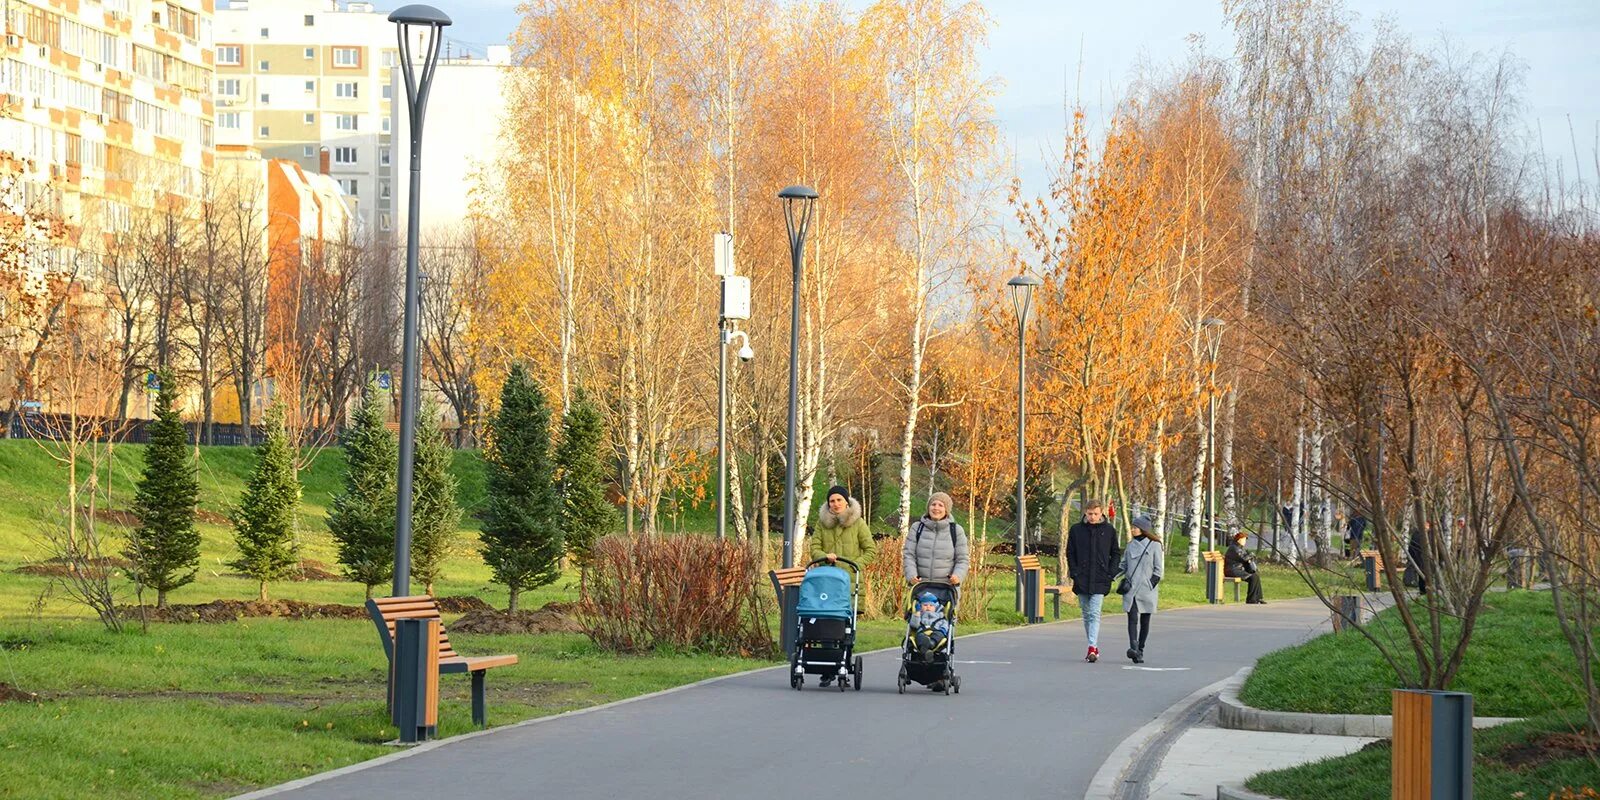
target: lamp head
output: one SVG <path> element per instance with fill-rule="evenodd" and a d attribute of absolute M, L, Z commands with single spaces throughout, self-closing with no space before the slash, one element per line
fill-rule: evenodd
<path fill-rule="evenodd" d="M 747 342 L 738 350 L 737 354 L 741 361 L 748 362 L 754 358 L 755 354 L 751 346 Z"/>
<path fill-rule="evenodd" d="M 1032 295 L 1035 289 L 1044 282 L 1035 275 L 1024 273 L 1014 277 L 1007 282 L 1007 291 L 1009 295 L 1020 326 L 1026 326 L 1031 310 Z"/>
<path fill-rule="evenodd" d="M 398 8 L 389 14 L 388 21 L 402 25 L 427 25 L 435 27 L 443 27 L 452 25 L 450 17 L 438 9 L 424 4 L 412 4 Z"/>
<path fill-rule="evenodd" d="M 785 188 L 779 192 L 778 197 L 785 200 L 816 200 L 819 196 L 817 191 L 811 187 L 800 185 L 792 185 Z"/>

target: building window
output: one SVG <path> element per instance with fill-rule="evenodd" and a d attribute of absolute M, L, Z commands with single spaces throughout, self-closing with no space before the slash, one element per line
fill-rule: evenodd
<path fill-rule="evenodd" d="M 262 72 L 266 72 L 270 71 L 270 60 L 260 60 L 258 66 L 258 71 Z"/>
<path fill-rule="evenodd" d="M 393 84 L 387 83 L 382 86 L 381 96 L 383 100 L 392 100 L 393 90 Z"/>
<path fill-rule="evenodd" d="M 360 67 L 360 52 L 359 48 L 347 47 L 334 47 L 333 52 L 334 67 Z"/>
<path fill-rule="evenodd" d="M 261 40 L 262 39 L 269 39 L 269 28 L 264 27 L 259 30 Z"/>
<path fill-rule="evenodd" d="M 351 82 L 338 82 L 336 85 L 336 97 L 353 99 L 358 97 L 358 84 Z"/>
<path fill-rule="evenodd" d="M 304 91 L 309 94 L 315 92 L 315 80 L 307 80 L 304 84 Z"/>
<path fill-rule="evenodd" d="M 386 148 L 380 150 L 380 165 L 386 167 L 391 165 L 391 151 Z"/>
<path fill-rule="evenodd" d="M 382 65 L 386 68 L 391 68 L 397 65 L 397 61 L 398 55 L 396 51 L 392 50 L 384 50 L 382 56 Z"/>
<path fill-rule="evenodd" d="M 358 130 L 358 119 L 357 115 L 351 114 L 340 114 L 336 116 L 336 129 L 341 130 L 354 131 Z"/>
<path fill-rule="evenodd" d="M 315 58 L 315 47 L 305 47 L 303 53 L 304 59 L 311 60 Z"/>
<path fill-rule="evenodd" d="M 382 133 L 391 133 L 391 119 L 385 115 L 382 120 Z"/>
<path fill-rule="evenodd" d="M 334 163 L 342 165 L 353 165 L 357 163 L 357 148 L 346 146 L 334 148 Z"/>
<path fill-rule="evenodd" d="M 304 123 L 308 125 L 314 124 L 315 120 L 315 114 L 310 112 L 304 113 Z"/>
<path fill-rule="evenodd" d="M 311 14 L 306 14 L 308 15 L 304 15 L 304 26 L 311 27 L 315 25 L 315 16 Z"/>
<path fill-rule="evenodd" d="M 217 94 L 221 96 L 230 97 L 236 97 L 240 95 L 241 83 L 239 79 L 222 79 L 217 82 Z"/>
<path fill-rule="evenodd" d="M 381 230 L 387 231 L 391 229 L 391 218 L 388 213 L 380 214 L 380 226 Z"/>
<path fill-rule="evenodd" d="M 270 136 L 270 126 L 259 126 L 259 138 L 266 138 Z"/>
<path fill-rule="evenodd" d="M 391 184 L 387 181 L 380 182 L 380 198 L 386 200 L 391 197 Z"/>
<path fill-rule="evenodd" d="M 216 60 L 218 65 L 231 66 L 237 66 L 242 64 L 242 47 L 239 45 L 219 45 L 216 49 Z"/>
<path fill-rule="evenodd" d="M 221 112 L 216 115 L 217 126 L 224 129 L 236 130 L 240 128 L 240 112 Z"/>
<path fill-rule="evenodd" d="M 317 154 L 316 145 L 305 145 L 303 148 L 303 157 L 308 158 L 316 157 Z"/>
<path fill-rule="evenodd" d="M 339 179 L 338 183 L 347 195 L 354 197 L 359 197 L 359 187 L 357 179 Z"/>
<path fill-rule="evenodd" d="M 259 103 L 262 105 L 266 105 L 270 104 L 270 93 L 261 93 Z"/>

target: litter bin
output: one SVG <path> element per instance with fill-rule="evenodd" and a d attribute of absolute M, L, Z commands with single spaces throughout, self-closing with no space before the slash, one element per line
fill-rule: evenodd
<path fill-rule="evenodd" d="M 392 661 L 393 674 L 390 683 L 393 688 L 392 721 L 399 729 L 399 741 L 408 743 L 428 740 L 436 735 L 439 683 L 439 644 L 440 621 L 436 618 L 421 619 L 406 618 L 395 621 L 394 657 Z"/>
<path fill-rule="evenodd" d="M 1205 577 L 1206 597 L 1209 604 L 1219 604 L 1223 603 L 1221 591 L 1224 563 L 1221 557 L 1205 559 Z"/>
<path fill-rule="evenodd" d="M 1367 591 L 1374 592 L 1379 590 L 1378 578 L 1379 572 L 1379 553 L 1375 551 L 1362 551 L 1362 557 L 1365 579 L 1365 587 Z"/>
<path fill-rule="evenodd" d="M 1392 800 L 1473 800 L 1472 765 L 1473 698 L 1470 693 L 1429 690 L 1395 689 L 1392 694 L 1393 730 L 1392 778 Z"/>
<path fill-rule="evenodd" d="M 1338 632 L 1351 628 L 1355 624 L 1366 622 L 1360 602 L 1360 598 L 1354 595 L 1341 595 L 1333 598 L 1332 621 L 1332 630 Z"/>

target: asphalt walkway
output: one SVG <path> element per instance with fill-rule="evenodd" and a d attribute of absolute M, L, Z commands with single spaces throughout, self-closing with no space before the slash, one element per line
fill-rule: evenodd
<path fill-rule="evenodd" d="M 936 695 L 919 686 L 895 693 L 896 653 L 868 655 L 862 692 L 818 689 L 812 677 L 804 691 L 793 691 L 782 668 L 755 672 L 585 713 L 516 725 L 361 769 L 350 769 L 273 795 L 284 798 L 424 798 L 450 800 L 539 797 L 608 800 L 624 798 L 915 798 L 942 797 L 1082 798 L 1096 771 L 1122 740 L 1194 691 L 1227 677 L 1267 652 L 1296 642 L 1328 624 L 1328 613 L 1315 599 L 1162 611 L 1156 615 L 1142 668 L 1125 660 L 1126 616 L 1108 613 L 1101 636 L 1102 661 L 1085 664 L 1083 628 L 1078 620 L 959 638 L 957 657 L 963 683 L 960 695 Z M 1106 610 L 1121 606 L 1111 597 Z"/>

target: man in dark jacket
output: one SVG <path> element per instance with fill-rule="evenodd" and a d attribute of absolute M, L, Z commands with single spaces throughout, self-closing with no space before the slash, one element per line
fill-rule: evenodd
<path fill-rule="evenodd" d="M 1346 524 L 1346 531 L 1345 536 L 1347 548 L 1347 557 L 1359 559 L 1365 532 L 1368 525 L 1368 520 L 1358 512 L 1354 512 Z"/>
<path fill-rule="evenodd" d="M 1104 596 L 1110 592 L 1113 578 L 1117 575 L 1121 553 L 1115 528 L 1104 518 L 1104 506 L 1098 499 L 1085 502 L 1083 520 L 1070 527 L 1067 537 L 1066 551 L 1069 576 L 1082 613 L 1088 644 L 1085 660 L 1092 663 L 1098 660 L 1099 652 L 1097 642 Z"/>
<path fill-rule="evenodd" d="M 1244 578 L 1248 587 L 1247 604 L 1264 604 L 1261 579 L 1253 557 L 1245 546 L 1248 534 L 1244 531 L 1239 531 L 1234 534 L 1233 542 L 1229 546 L 1225 554 L 1224 565 L 1224 576 L 1232 578 Z"/>

